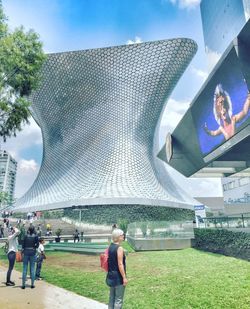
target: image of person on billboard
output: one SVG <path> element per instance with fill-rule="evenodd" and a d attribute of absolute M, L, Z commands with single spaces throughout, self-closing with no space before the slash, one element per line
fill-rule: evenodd
<path fill-rule="evenodd" d="M 248 94 L 242 109 L 239 113 L 233 115 L 233 111 L 231 99 L 227 91 L 224 90 L 221 84 L 217 84 L 214 94 L 214 99 L 213 112 L 215 119 L 218 124 L 218 129 L 214 130 L 210 130 L 205 122 L 204 129 L 207 134 L 211 136 L 217 136 L 223 134 L 226 141 L 230 138 L 235 134 L 236 128 L 236 123 L 242 120 L 248 113 L 250 106 L 250 92 Z"/>

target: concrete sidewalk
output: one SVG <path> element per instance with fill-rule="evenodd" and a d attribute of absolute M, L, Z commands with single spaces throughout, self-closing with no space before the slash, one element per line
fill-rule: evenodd
<path fill-rule="evenodd" d="M 11 309 L 25 309 L 29 308 L 34 309 L 93 309 L 107 309 L 108 306 L 98 302 L 78 295 L 74 293 L 47 283 L 43 281 L 36 281 L 34 290 L 30 288 L 30 278 L 27 282 L 25 291 L 21 289 L 21 273 L 14 270 L 13 271 L 10 279 L 16 283 L 15 287 L 5 285 L 7 269 L 1 265 L 0 268 L 0 308 Z"/>

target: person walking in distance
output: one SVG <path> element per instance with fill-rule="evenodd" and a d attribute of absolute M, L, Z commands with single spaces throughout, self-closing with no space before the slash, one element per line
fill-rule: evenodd
<path fill-rule="evenodd" d="M 13 229 L 13 226 L 10 230 L 10 233 L 8 237 L 8 251 L 7 255 L 9 263 L 9 269 L 8 267 L 6 282 L 6 286 L 13 286 L 16 284 L 12 281 L 11 280 L 11 274 L 14 267 L 15 262 L 16 258 L 16 253 L 18 250 L 17 237 L 19 233 L 19 231 L 15 226 Z"/>
<path fill-rule="evenodd" d="M 37 228 L 37 235 L 40 239 L 42 235 L 42 233 L 41 224 L 39 224 Z"/>
<path fill-rule="evenodd" d="M 124 232 L 120 229 L 114 229 L 112 233 L 112 242 L 109 247 L 108 260 L 108 271 L 106 281 L 107 285 L 110 287 L 110 291 L 108 309 L 122 309 L 125 287 L 128 282 L 126 275 L 126 259 L 123 248 L 120 245 L 124 238 Z"/>
<path fill-rule="evenodd" d="M 75 243 L 77 239 L 78 243 L 80 239 L 79 237 L 79 233 L 77 229 L 76 229 L 73 235 L 74 239 L 74 243 Z"/>
<path fill-rule="evenodd" d="M 4 228 L 1 224 L 0 226 L 0 238 L 3 238 L 4 236 Z"/>

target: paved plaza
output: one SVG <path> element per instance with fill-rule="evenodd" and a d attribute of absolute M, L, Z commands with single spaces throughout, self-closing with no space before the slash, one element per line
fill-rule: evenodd
<path fill-rule="evenodd" d="M 0 264 L 0 276 L 1 280 L 0 285 L 0 296 L 1 302 L 0 307 L 7 309 L 25 309 L 29 308 L 36 309 L 45 309 L 49 308 L 58 309 L 102 309 L 109 308 L 103 304 L 98 302 L 78 295 L 61 288 L 54 286 L 43 281 L 36 281 L 35 285 L 36 285 L 35 289 L 30 289 L 30 278 L 27 282 L 26 289 L 24 290 L 21 289 L 21 273 L 13 270 L 12 275 L 12 280 L 16 282 L 16 286 L 12 287 L 5 287 L 6 273 L 7 269 Z"/>

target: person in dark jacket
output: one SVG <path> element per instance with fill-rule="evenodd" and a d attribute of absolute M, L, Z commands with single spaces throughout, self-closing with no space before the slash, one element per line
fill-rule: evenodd
<path fill-rule="evenodd" d="M 37 234 L 36 234 L 34 226 L 31 225 L 29 228 L 27 233 L 24 238 L 22 246 L 24 255 L 23 258 L 23 263 L 22 284 L 22 289 L 25 289 L 25 285 L 27 273 L 28 263 L 30 263 L 30 270 L 31 284 L 31 288 L 34 288 L 35 274 L 36 251 L 39 245 L 39 242 Z"/>
<path fill-rule="evenodd" d="M 3 238 L 4 236 L 4 228 L 1 224 L 0 226 L 0 238 Z"/>
<path fill-rule="evenodd" d="M 79 233 L 77 229 L 76 229 L 73 235 L 74 239 L 74 243 L 75 243 L 77 239 L 78 243 L 80 239 L 79 237 Z"/>
<path fill-rule="evenodd" d="M 112 233 L 112 241 L 113 241 L 109 247 L 108 262 L 108 271 L 106 281 L 107 284 L 110 288 L 109 302 L 108 309 L 121 309 L 123 304 L 123 300 L 125 289 L 126 284 L 127 285 L 128 281 L 126 277 L 126 259 L 123 248 L 120 245 L 124 238 L 124 232 L 120 229 L 114 229 Z"/>

